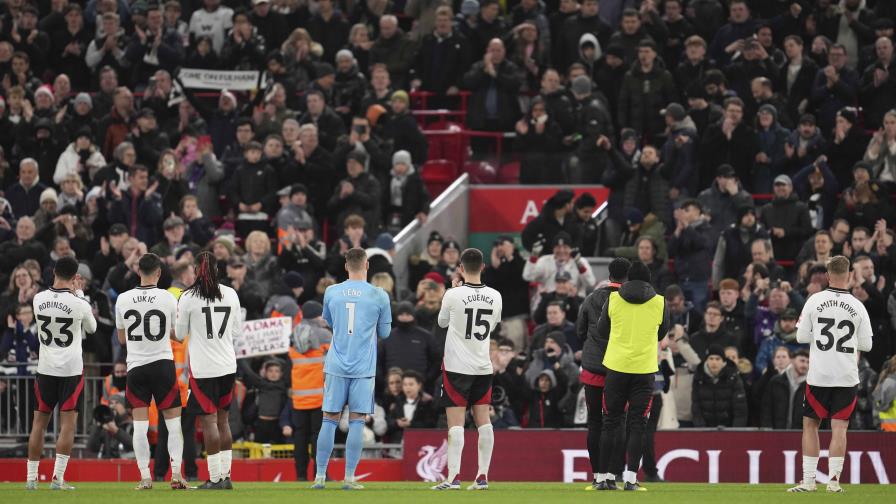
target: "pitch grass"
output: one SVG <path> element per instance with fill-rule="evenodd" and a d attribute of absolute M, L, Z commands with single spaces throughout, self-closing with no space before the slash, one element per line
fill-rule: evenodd
<path fill-rule="evenodd" d="M 179 502 L 193 504 L 209 503 L 220 504 L 234 503 L 247 504 L 292 504 L 308 502 L 377 504 L 408 503 L 418 504 L 459 503 L 517 504 L 528 503 L 549 504 L 565 502 L 591 502 L 688 503 L 731 504 L 739 503 L 762 504 L 774 502 L 814 502 L 818 498 L 840 503 L 869 503 L 880 504 L 896 502 L 896 485 L 844 485 L 845 492 L 841 494 L 825 494 L 823 485 L 816 494 L 786 494 L 787 485 L 772 484 L 756 485 L 732 484 L 645 484 L 648 492 L 585 492 L 586 483 L 563 484 L 494 482 L 490 490 L 482 492 L 456 491 L 437 492 L 429 490 L 430 483 L 366 483 L 363 491 L 342 491 L 338 482 L 331 482 L 326 490 L 310 490 L 309 484 L 292 482 L 272 483 L 234 483 L 235 491 L 173 491 L 159 482 L 153 491 L 134 491 L 135 483 L 72 483 L 77 489 L 72 492 L 50 492 L 48 483 L 41 483 L 38 492 L 25 492 L 23 483 L 0 483 L 0 503 L 55 502 L 94 504 L 130 504 Z"/>

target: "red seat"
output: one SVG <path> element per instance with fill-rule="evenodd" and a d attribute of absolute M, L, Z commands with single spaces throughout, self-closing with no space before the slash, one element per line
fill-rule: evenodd
<path fill-rule="evenodd" d="M 458 176 L 457 164 L 454 161 L 446 159 L 429 160 L 421 167 L 421 177 L 426 185 L 432 198 L 434 198 L 446 189 Z"/>
<path fill-rule="evenodd" d="M 464 164 L 464 171 L 470 175 L 471 181 L 476 184 L 494 184 L 498 178 L 497 170 L 493 165 L 485 161 L 471 161 Z"/>
<path fill-rule="evenodd" d="M 498 174 L 498 178 L 497 182 L 500 184 L 519 184 L 520 172 L 520 161 L 515 161 L 502 165 Z"/>
<path fill-rule="evenodd" d="M 466 159 L 468 139 L 462 134 L 463 126 L 458 123 L 447 121 L 438 121 L 429 125 L 424 129 L 424 133 L 427 137 L 429 143 L 428 160 L 452 160 L 457 166 L 461 166 Z M 441 133 L 435 134 L 426 134 L 432 131 L 438 131 Z M 452 132 L 448 135 L 444 132 Z"/>

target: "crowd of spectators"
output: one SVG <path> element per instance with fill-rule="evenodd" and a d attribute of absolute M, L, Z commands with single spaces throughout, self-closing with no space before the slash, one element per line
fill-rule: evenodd
<path fill-rule="evenodd" d="M 495 384 L 493 421 L 497 427 L 558 427 L 585 424 L 578 376 L 583 334 L 576 321 L 583 298 L 599 285 L 587 257 L 616 256 L 644 262 L 671 306 L 674 323 L 661 377 L 674 425 L 797 428 L 808 355 L 794 340 L 794 321 L 806 297 L 826 287 L 823 262 L 836 253 L 853 260 L 851 292 L 866 305 L 874 325 L 875 348 L 860 360 L 862 381 L 854 425 L 875 428 L 877 406 L 872 399 L 877 375 L 896 348 L 896 272 L 892 196 L 896 183 L 896 75 L 892 75 L 895 5 L 883 0 L 547 0 L 339 0 L 47 1 L 11 0 L 0 5 L 0 294 L 0 309 L 8 322 L 0 346 L 10 374 L 30 375 L 37 350 L 30 299 L 49 284 L 53 262 L 65 255 L 78 257 L 100 328 L 83 343 L 87 364 L 121 361 L 111 313 L 118 294 L 136 286 L 139 255 L 151 250 L 166 261 L 161 287 L 182 288 L 193 283 L 192 258 L 199 250 L 210 249 L 218 261 L 221 281 L 237 290 L 247 320 L 277 315 L 296 317 L 330 285 L 345 279 L 343 254 L 351 247 L 368 248 L 371 281 L 391 294 L 397 323 L 381 349 L 377 411 L 369 420 L 370 440 L 399 441 L 405 427 L 434 427 L 442 421 L 432 402 L 445 335 L 435 323 L 442 295 L 456 274 L 461 244 L 434 232 L 410 262 L 408 284 L 396 284 L 393 236 L 411 221 L 426 222 L 431 198 L 422 172 L 430 154 L 427 137 L 411 110 L 425 91 L 429 106 L 456 108 L 466 102 L 465 127 L 515 136 L 499 162 L 518 160 L 521 184 L 602 184 L 610 188 L 606 220 L 599 226 L 591 217 L 599 202 L 592 195 L 558 191 L 519 237 L 501 235 L 493 245 L 484 280 L 504 295 L 504 321 L 492 344 Z M 289 362 L 274 359 L 240 365 L 242 381 L 254 399 L 234 430 L 249 438 L 277 441 L 304 432 L 305 421 L 279 412 L 289 410 Z M 260 71 L 257 92 L 221 91 L 211 98 L 182 84 L 180 68 Z M 97 449 L 113 439 L 126 414 L 117 407 L 95 438 Z M 473 153 L 488 156 L 489 142 L 472 142 Z M 110 366 L 88 366 L 88 373 L 107 374 Z"/>

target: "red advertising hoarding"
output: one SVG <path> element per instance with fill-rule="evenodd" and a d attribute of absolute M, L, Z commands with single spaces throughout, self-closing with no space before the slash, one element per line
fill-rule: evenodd
<path fill-rule="evenodd" d="M 470 187 L 470 218 L 469 229 L 470 233 L 485 232 L 520 232 L 527 223 L 538 215 L 546 200 L 556 193 L 561 188 L 545 186 L 474 186 Z M 602 186 L 577 186 L 569 188 L 574 192 L 576 197 L 588 191 L 597 200 L 598 206 L 607 200 L 610 190 Z"/>
<path fill-rule="evenodd" d="M 655 440 L 657 465 L 662 478 L 672 482 L 741 483 L 795 483 L 801 479 L 800 432 L 781 432 L 687 431 L 657 432 Z M 497 481 L 536 481 L 557 482 L 590 481 L 591 474 L 584 430 L 502 430 L 495 432 L 495 443 L 489 477 Z M 889 484 L 891 478 L 896 478 L 896 436 L 877 432 L 850 432 L 842 482 Z M 445 477 L 447 441 L 445 432 L 426 430 L 410 430 L 404 436 L 403 479 L 434 481 Z M 477 467 L 477 432 L 467 429 L 461 477 L 467 480 L 474 478 Z M 827 461 L 820 461 L 818 482 L 826 482 Z M 831 434 L 822 432 L 822 446 L 827 446 Z"/>

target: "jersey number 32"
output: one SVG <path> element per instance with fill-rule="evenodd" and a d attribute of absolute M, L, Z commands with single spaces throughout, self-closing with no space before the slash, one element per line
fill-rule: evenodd
<path fill-rule="evenodd" d="M 852 339 L 855 331 L 855 325 L 849 320 L 844 319 L 837 324 L 835 319 L 821 317 L 817 319 L 819 323 L 823 325 L 821 329 L 821 335 L 826 339 L 825 343 L 820 339 L 816 339 L 815 343 L 818 349 L 822 351 L 827 351 L 835 346 L 835 335 L 831 332 L 831 328 L 836 324 L 836 328 L 841 331 L 845 331 L 839 339 L 836 339 L 836 346 L 835 351 L 843 353 L 854 353 L 854 348 L 845 346 L 845 343 Z"/>

